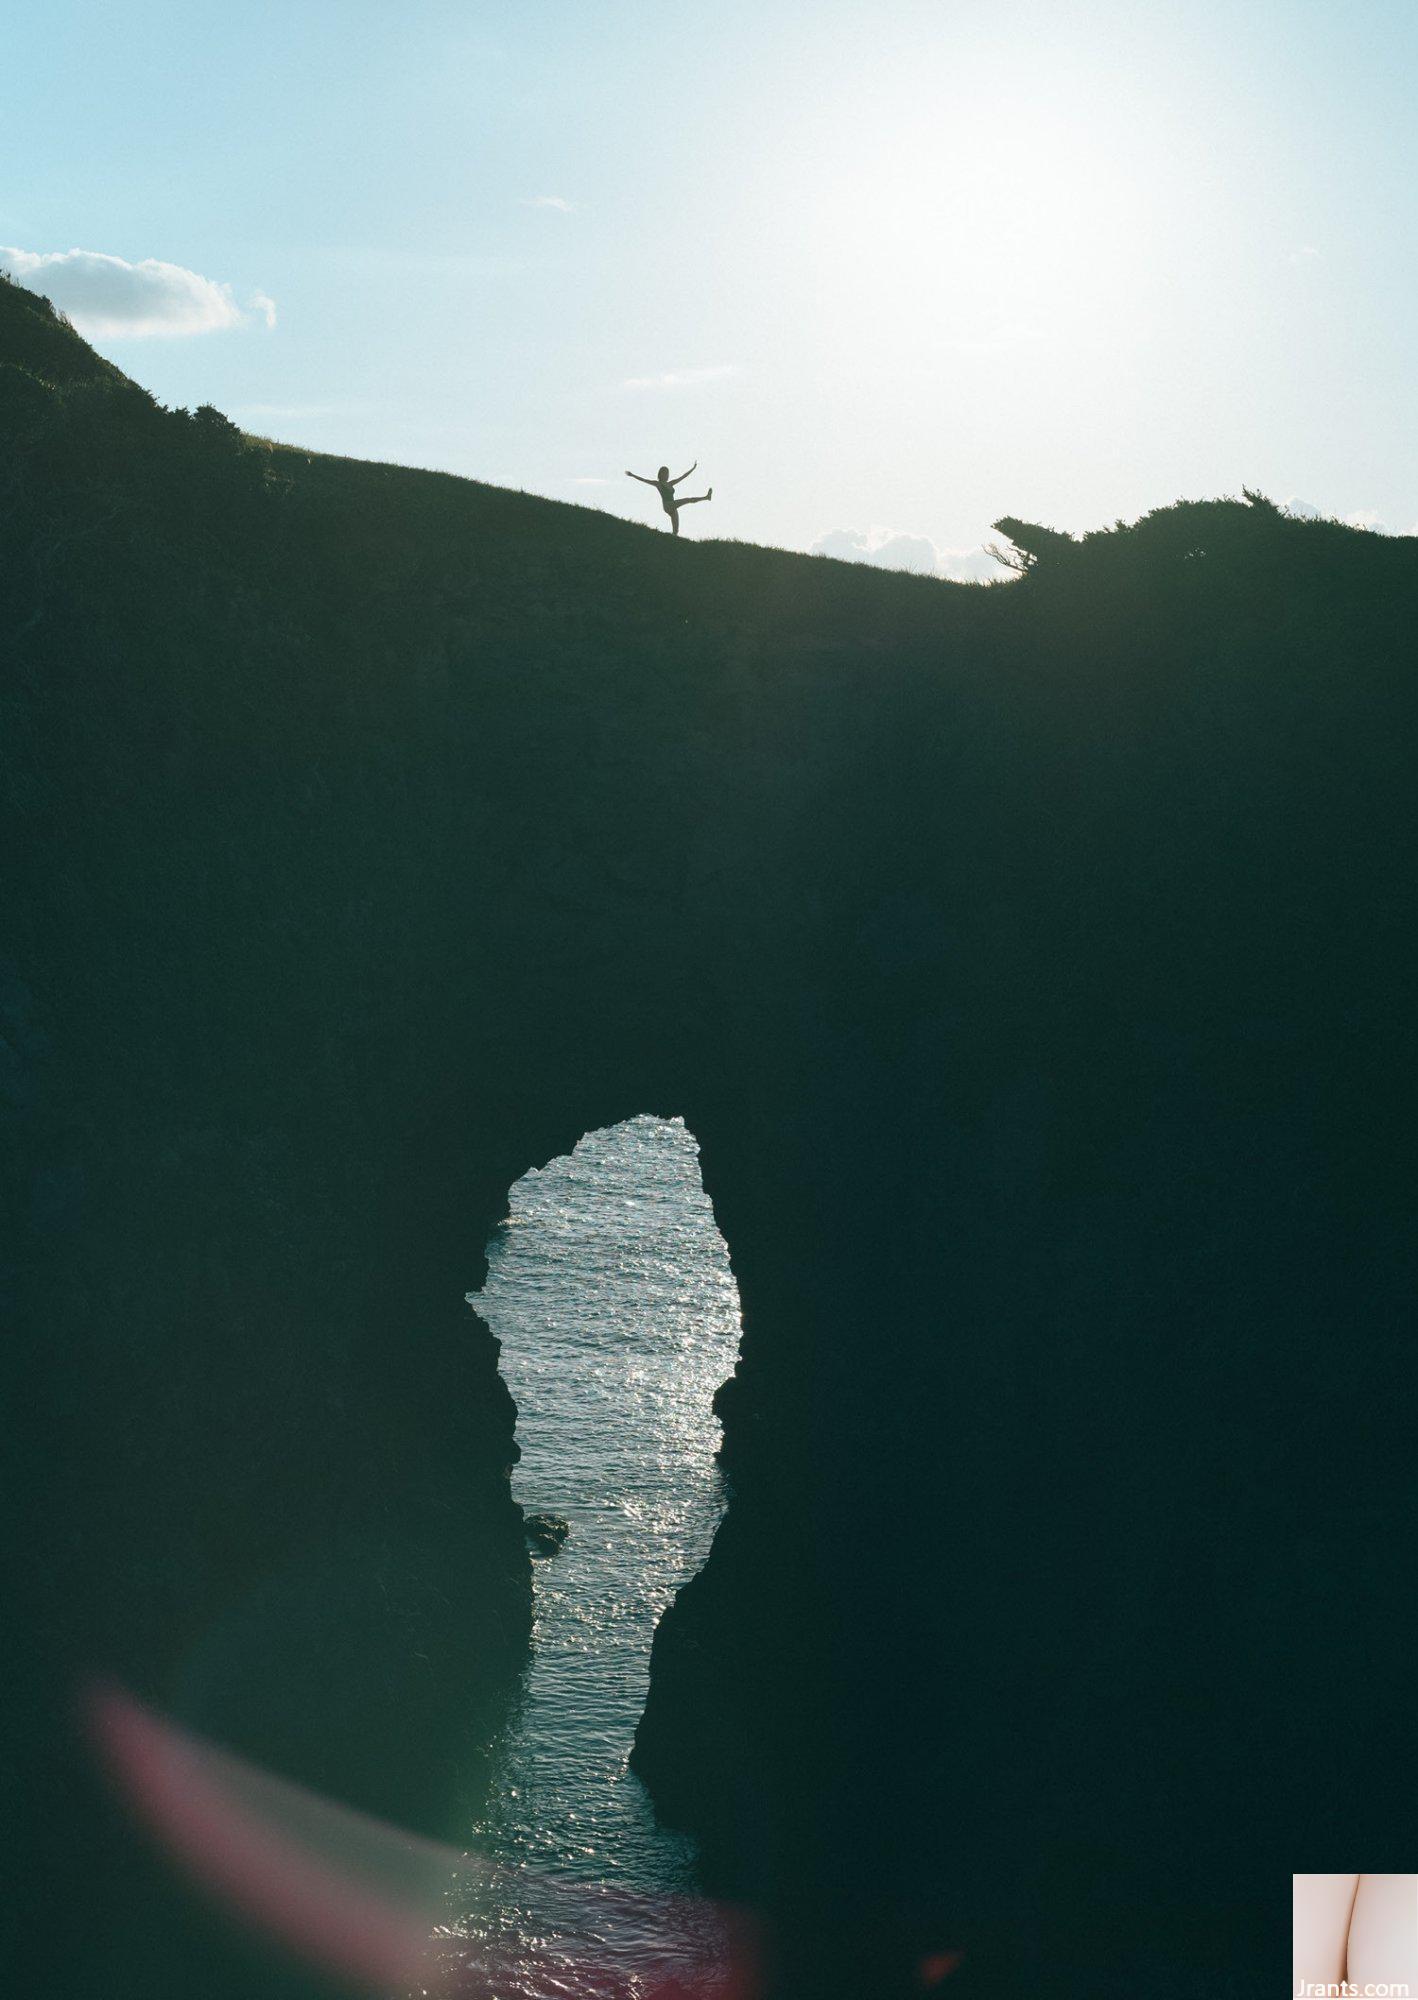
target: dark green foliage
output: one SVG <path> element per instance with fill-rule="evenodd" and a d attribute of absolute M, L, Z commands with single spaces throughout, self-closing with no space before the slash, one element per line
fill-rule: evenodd
<path fill-rule="evenodd" d="M 55 310 L 50 301 L 0 272 L 0 365 L 20 364 L 54 385 L 64 387 L 80 383 L 96 383 L 113 389 L 134 388 L 116 367 L 98 355 Z"/>

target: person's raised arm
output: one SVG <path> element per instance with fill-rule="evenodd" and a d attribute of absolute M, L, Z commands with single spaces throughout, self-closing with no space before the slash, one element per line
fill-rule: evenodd
<path fill-rule="evenodd" d="M 679 475 L 671 481 L 671 485 L 677 485 L 687 479 L 697 466 L 697 460 L 686 472 Z"/>
<path fill-rule="evenodd" d="M 641 482 L 654 485 L 658 483 L 656 480 L 648 478 L 644 476 L 635 474 L 627 469 L 626 475 Z"/>

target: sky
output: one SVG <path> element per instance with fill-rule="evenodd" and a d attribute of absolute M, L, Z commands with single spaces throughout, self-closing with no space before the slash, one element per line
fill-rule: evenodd
<path fill-rule="evenodd" d="M 623 476 L 697 465 L 715 500 L 685 517 L 686 530 L 972 575 L 1002 513 L 1080 533 L 1173 501 L 1259 488 L 1276 499 L 1404 533 L 1418 530 L 1418 118 L 1418 8 L 1409 0 L 934 0 L 726 0 L 679 10 L 636 0 L 404 0 L 248 0 L 234 4 L 50 0 L 11 12 L 0 36 L 9 100 L 0 127 L 0 263 L 57 300 L 101 351 L 173 407 L 212 401 L 248 430 L 328 451 L 439 468 L 660 524 L 656 497 Z"/>

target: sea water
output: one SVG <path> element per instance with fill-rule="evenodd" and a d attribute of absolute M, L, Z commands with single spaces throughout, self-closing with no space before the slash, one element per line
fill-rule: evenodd
<path fill-rule="evenodd" d="M 469 1831 L 469 1849 L 497 1865 L 455 1892 L 444 1948 L 463 1952 L 468 1984 L 508 1999 L 610 1993 L 640 2000 L 673 1972 L 699 1992 L 712 1993 L 727 1944 L 717 1916 L 697 1891 L 692 1841 L 657 1827 L 648 1795 L 626 1762 L 645 1697 L 653 1627 L 676 1590 L 703 1562 L 724 1504 L 711 1395 L 732 1368 L 740 1329 L 737 1292 L 698 1172 L 696 1144 L 682 1122 L 642 1117 L 585 1137 L 571 1154 L 523 1177 L 489 1251 L 489 1279 L 473 1302 L 502 1342 L 501 1368 L 518 1406 L 515 1494 L 528 1512 L 553 1513 L 571 1526 L 561 1551 L 534 1562 L 535 1612 L 532 1658 L 511 1724 L 494 1750 L 494 1781 L 484 1818 Z"/>

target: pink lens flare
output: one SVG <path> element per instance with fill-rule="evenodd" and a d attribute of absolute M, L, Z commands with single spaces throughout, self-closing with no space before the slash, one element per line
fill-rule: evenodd
<path fill-rule="evenodd" d="M 537 1990 L 537 1964 L 527 1946 L 467 1939 L 449 1926 L 449 1889 L 475 1882 L 515 1907 L 530 1876 L 382 1822 L 271 1774 L 162 1718 L 110 1681 L 86 1688 L 79 1704 L 84 1725 L 116 1789 L 157 1843 L 189 1878 L 258 1933 L 361 1993 L 421 1992 L 432 2000 L 473 2000 L 494 1990 L 529 1994 Z M 546 1879 L 544 1902 L 565 1912 L 571 1929 L 601 1943 L 601 1954 L 574 1961 L 575 1990 L 587 2000 L 760 2000 L 763 1990 L 759 1929 L 743 1911 L 703 1899 L 651 1895 Z M 648 1960 L 642 1947 L 635 1976 L 605 1961 L 605 1940 L 618 1924 L 639 1938 L 664 1939 Z M 919 1961 L 921 1988 L 937 1987 L 962 1962 L 959 1952 L 941 1951 Z M 563 1951 L 554 1990 L 567 1993 L 568 1959 Z"/>
<path fill-rule="evenodd" d="M 385 1992 L 415 1983 L 430 1988 L 430 1921 L 418 1907 L 380 1891 L 373 1866 L 386 1842 L 406 1860 L 443 1864 L 437 1847 L 311 1795 L 266 1774 L 160 1718 L 110 1682 L 87 1689 L 81 1707 L 91 1736 L 120 1792 L 163 1849 L 196 1882 L 252 1926 L 293 1953 L 361 1989 Z M 363 1851 L 367 1863 L 361 1870 L 326 1859 L 319 1844 Z M 305 1837 L 291 1830 L 304 1824 Z"/>
<path fill-rule="evenodd" d="M 188 1877 L 260 1935 L 361 1992 L 388 1993 L 412 1989 L 441 2000 L 474 2000 L 491 1989 L 533 1991 L 535 1968 L 529 1955 L 513 1964 L 516 1945 L 467 1940 L 448 1931 L 450 1885 L 475 1883 L 515 1905 L 530 1879 L 478 1856 L 409 1833 L 281 1779 L 162 1718 L 110 1681 L 90 1683 L 79 1703 L 86 1730 L 120 1795 L 159 1845 Z M 578 1990 L 591 2000 L 755 2000 L 761 1991 L 754 1925 L 741 1911 L 706 1901 L 551 1881 L 544 1899 L 594 1939 L 620 1923 L 640 1937 L 664 1937 L 663 1965 L 657 1970 L 641 1950 L 637 1978 L 591 1958 L 576 1967 Z M 703 1960 L 705 1931 L 720 1943 L 712 1960 Z"/>

